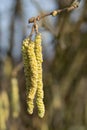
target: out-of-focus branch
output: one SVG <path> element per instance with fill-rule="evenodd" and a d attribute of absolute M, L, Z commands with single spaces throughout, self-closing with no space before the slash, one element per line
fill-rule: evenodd
<path fill-rule="evenodd" d="M 23 68 L 23 63 L 22 62 L 20 63 L 13 69 L 12 73 L 12 77 L 13 77 L 17 76 L 18 72 Z"/>
<path fill-rule="evenodd" d="M 74 61 L 73 62 L 67 75 L 61 82 L 61 86 L 60 91 L 63 98 L 67 95 L 68 92 L 73 81 L 78 74 L 80 70 L 85 58 L 87 55 L 86 49 L 84 52 L 80 50 L 79 50 L 76 56 L 75 57 Z"/>

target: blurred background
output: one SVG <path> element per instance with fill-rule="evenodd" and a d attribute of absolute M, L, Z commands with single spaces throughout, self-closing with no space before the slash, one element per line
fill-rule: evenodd
<path fill-rule="evenodd" d="M 43 0 L 45 1 L 37 0 L 1 0 L 0 3 L 0 130 L 87 130 L 87 0 L 81 0 L 79 8 L 71 12 L 62 14 L 55 17 L 50 16 L 43 19 L 38 23 L 39 31 L 42 35 L 43 57 L 44 60 L 43 65 L 43 80 L 45 97 L 44 99 L 46 111 L 44 118 L 40 119 L 37 114 L 37 108 L 35 107 L 33 115 L 29 115 L 27 111 L 26 100 L 26 93 L 25 78 L 23 68 L 21 52 L 21 47 L 23 39 L 28 36 L 31 30 L 32 24 L 28 24 L 28 19 L 34 16 L 41 15 L 45 13 L 50 12 L 56 9 L 63 8 L 69 5 L 69 0 Z"/>

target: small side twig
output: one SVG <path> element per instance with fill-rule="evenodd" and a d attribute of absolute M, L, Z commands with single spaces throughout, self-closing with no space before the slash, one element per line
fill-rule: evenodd
<path fill-rule="evenodd" d="M 36 16 L 38 17 L 33 17 L 28 20 L 28 23 L 34 23 L 35 19 L 37 21 L 39 21 L 44 18 L 51 15 L 54 16 L 55 16 L 64 12 L 69 12 L 73 10 L 78 7 L 79 7 L 79 1 L 75 0 L 70 7 L 65 8 L 63 9 L 55 10 L 49 13 L 42 15 Z"/>

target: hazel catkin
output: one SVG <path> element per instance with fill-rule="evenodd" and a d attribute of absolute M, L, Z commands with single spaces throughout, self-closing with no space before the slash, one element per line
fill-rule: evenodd
<path fill-rule="evenodd" d="M 8 95 L 6 91 L 2 91 L 2 93 L 0 95 L 0 130 L 6 130 L 7 128 L 6 129 L 7 125 L 6 126 L 9 116 L 9 112 L 10 114 L 9 109 L 10 106 L 9 103 Z"/>
<path fill-rule="evenodd" d="M 43 118 L 41 117 L 43 117 L 45 112 L 45 108 L 43 100 L 44 96 L 43 88 L 42 75 L 42 61 L 43 63 L 42 53 L 41 38 L 41 34 L 37 34 L 35 40 L 35 51 L 37 62 L 38 70 L 38 74 L 37 87 L 36 98 L 36 102 L 38 110 L 38 113 L 39 117 Z"/>
<path fill-rule="evenodd" d="M 27 39 L 24 39 L 22 46 L 22 56 L 23 58 L 24 70 L 25 75 L 26 79 L 25 77 L 26 81 L 26 92 L 28 92 L 29 86 L 30 77 L 29 73 L 30 69 L 28 68 L 30 68 L 28 62 L 29 64 L 28 60 L 27 51 L 29 42 L 29 38 L 25 38 Z"/>
<path fill-rule="evenodd" d="M 13 77 L 11 80 L 11 94 L 12 98 L 11 96 L 12 101 L 11 99 L 12 111 L 12 116 L 13 118 L 17 118 L 19 116 L 20 110 L 20 106 L 19 95 L 18 82 L 16 77 Z"/>
<path fill-rule="evenodd" d="M 37 73 L 38 75 L 37 70 L 37 63 L 35 54 L 34 49 L 34 42 L 30 41 L 29 38 L 26 38 L 23 42 L 22 48 L 22 52 L 24 65 L 24 71 L 26 79 L 26 85 L 27 91 L 26 89 L 27 93 L 27 99 L 28 111 L 31 115 L 33 113 L 34 103 L 33 104 L 35 96 L 37 88 Z"/>

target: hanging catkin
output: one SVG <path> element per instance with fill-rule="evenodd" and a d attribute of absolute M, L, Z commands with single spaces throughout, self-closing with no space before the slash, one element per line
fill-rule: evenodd
<path fill-rule="evenodd" d="M 43 63 L 42 53 L 41 38 L 41 34 L 37 34 L 35 40 L 35 52 L 37 61 L 38 71 L 38 76 L 37 85 L 36 100 L 38 111 L 39 118 L 40 116 L 42 118 L 44 116 L 45 110 L 43 99 L 44 97 L 43 87 L 42 76 L 42 61 Z"/>
<path fill-rule="evenodd" d="M 18 82 L 16 77 L 13 77 L 11 80 L 11 98 L 12 112 L 12 116 L 13 118 L 17 118 L 19 116 L 20 110 L 20 106 L 19 95 Z"/>
<path fill-rule="evenodd" d="M 37 63 L 35 54 L 34 49 L 34 42 L 30 41 L 29 38 L 26 38 L 23 42 L 22 48 L 22 52 L 24 65 L 24 69 L 26 80 L 27 95 L 27 103 L 28 107 L 28 111 L 31 115 L 33 112 L 34 105 L 33 101 L 34 103 L 33 99 L 34 100 L 37 88 L 37 73 L 38 75 L 37 70 Z"/>

